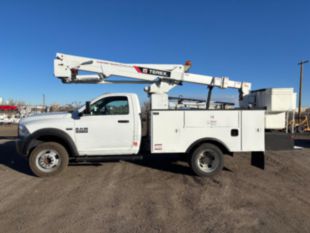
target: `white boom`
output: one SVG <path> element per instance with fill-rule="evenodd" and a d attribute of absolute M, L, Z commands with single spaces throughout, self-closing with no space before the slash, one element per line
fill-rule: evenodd
<path fill-rule="evenodd" d="M 203 75 L 188 73 L 187 72 L 191 65 L 188 61 L 185 65 L 173 64 L 129 64 L 91 58 L 75 56 L 59 53 L 57 53 L 54 62 L 54 75 L 65 83 L 93 83 L 102 84 L 125 83 L 150 83 L 151 85 L 145 88 L 146 92 L 151 95 L 152 108 L 168 108 L 168 99 L 167 94 L 172 88 L 185 82 L 205 85 L 222 88 L 234 88 L 239 90 L 242 97 L 249 94 L 251 88 L 251 84 L 247 82 L 232 81 L 227 77 L 218 77 Z M 133 81 L 115 81 L 107 79 L 112 76 L 116 76 L 133 79 Z M 93 73 L 89 74 L 78 75 L 79 71 Z"/>

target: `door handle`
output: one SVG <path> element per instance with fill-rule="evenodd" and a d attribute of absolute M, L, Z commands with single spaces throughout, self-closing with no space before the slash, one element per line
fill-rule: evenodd
<path fill-rule="evenodd" d="M 118 123 L 129 123 L 129 120 L 118 120 Z"/>

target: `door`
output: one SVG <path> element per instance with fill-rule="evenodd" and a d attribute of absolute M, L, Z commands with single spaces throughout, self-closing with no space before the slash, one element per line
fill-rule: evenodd
<path fill-rule="evenodd" d="M 246 111 L 242 111 L 242 151 L 265 151 L 265 111 L 257 110 L 248 110 L 250 111 L 244 110 Z"/>
<path fill-rule="evenodd" d="M 151 153 L 171 153 L 184 152 L 180 150 L 181 146 L 179 145 L 180 141 L 181 134 L 184 126 L 184 111 L 153 111 L 149 114 L 151 114 Z"/>
<path fill-rule="evenodd" d="M 75 129 L 75 135 L 79 153 L 82 155 L 102 155 L 125 154 L 130 154 L 133 146 L 134 128 L 133 110 L 130 107 L 130 103 L 127 96 L 108 96 L 96 101 L 90 105 L 90 114 L 81 116 L 80 119 L 76 120 Z"/>

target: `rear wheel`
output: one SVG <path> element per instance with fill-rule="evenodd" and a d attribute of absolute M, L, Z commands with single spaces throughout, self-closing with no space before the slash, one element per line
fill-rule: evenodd
<path fill-rule="evenodd" d="M 190 161 L 190 165 L 195 174 L 199 176 L 208 177 L 212 176 L 216 174 L 222 170 L 223 166 L 223 154 L 221 150 L 216 146 L 212 144 L 206 143 L 201 145 L 191 154 Z"/>
<path fill-rule="evenodd" d="M 61 144 L 53 142 L 45 142 L 38 145 L 31 153 L 29 159 L 29 165 L 32 171 L 36 176 L 43 177 L 52 176 L 58 174 L 64 170 L 68 165 L 69 157 L 67 152 L 65 148 Z"/>

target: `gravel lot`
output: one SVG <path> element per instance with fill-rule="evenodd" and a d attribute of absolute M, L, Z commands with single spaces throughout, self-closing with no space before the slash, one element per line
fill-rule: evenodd
<path fill-rule="evenodd" d="M 205 179 L 194 176 L 185 162 L 176 162 L 167 158 L 151 158 L 145 161 L 133 162 L 109 162 L 100 164 L 84 165 L 72 165 L 63 173 L 59 176 L 45 179 L 35 177 L 31 174 L 26 161 L 16 154 L 13 137 L 16 128 L 0 128 L 0 226 L 1 232 L 161 232 L 265 232 L 310 232 L 310 139 L 299 139 L 298 143 L 308 148 L 286 152 L 271 152 L 267 153 L 266 170 L 261 170 L 250 165 L 250 154 L 237 154 L 233 157 L 225 156 L 225 167 L 222 173 L 213 178 Z"/>

